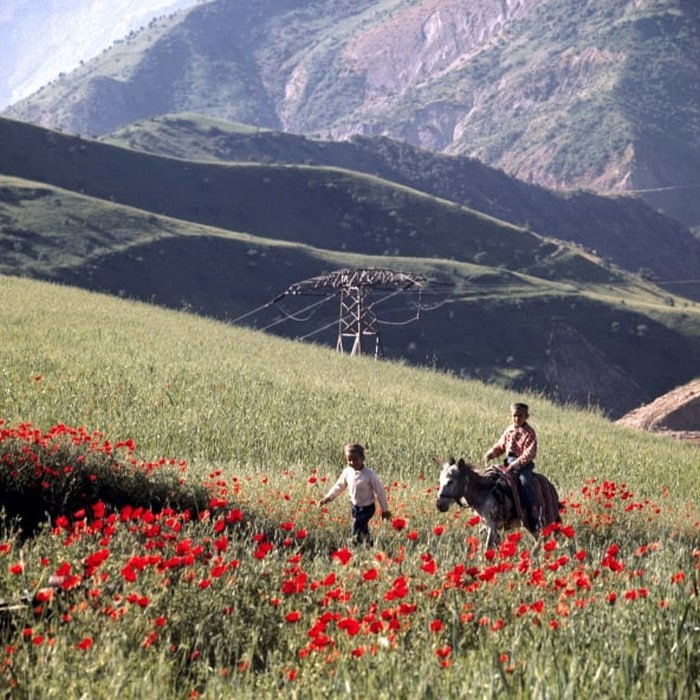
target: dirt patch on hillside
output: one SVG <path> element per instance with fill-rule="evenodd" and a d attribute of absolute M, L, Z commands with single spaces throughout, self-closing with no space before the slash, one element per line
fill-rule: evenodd
<path fill-rule="evenodd" d="M 566 323 L 556 323 L 552 329 L 548 343 L 547 353 L 548 361 L 543 370 L 547 391 L 561 403 L 570 403 L 582 406 L 597 406 L 603 409 L 610 419 L 623 416 L 634 407 L 640 405 L 652 397 L 621 367 L 615 363 L 576 329 Z"/>
<path fill-rule="evenodd" d="M 677 388 L 659 397 L 649 404 L 638 407 L 617 420 L 618 424 L 668 436 L 677 439 L 690 442 L 700 447 L 700 378 Z"/>

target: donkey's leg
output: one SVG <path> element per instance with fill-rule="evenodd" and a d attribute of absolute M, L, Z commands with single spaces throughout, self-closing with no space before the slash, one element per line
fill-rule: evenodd
<path fill-rule="evenodd" d="M 500 536 L 496 522 L 491 518 L 487 518 L 485 523 L 487 530 L 486 549 L 493 549 L 499 546 L 501 542 Z"/>

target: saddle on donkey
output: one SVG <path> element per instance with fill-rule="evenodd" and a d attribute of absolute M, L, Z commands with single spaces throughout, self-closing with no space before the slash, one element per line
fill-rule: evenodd
<path fill-rule="evenodd" d="M 529 499 L 523 497 L 521 480 L 516 472 L 504 465 L 488 467 L 483 474 L 490 478 L 499 486 L 507 490 L 513 502 L 517 516 L 527 530 L 536 536 L 543 526 L 555 522 L 561 522 L 560 511 L 561 505 L 556 491 L 549 480 L 539 473 L 531 473 L 529 481 L 530 490 Z"/>

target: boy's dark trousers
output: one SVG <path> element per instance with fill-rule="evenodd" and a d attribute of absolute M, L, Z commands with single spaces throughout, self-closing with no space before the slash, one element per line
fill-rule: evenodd
<path fill-rule="evenodd" d="M 534 462 L 530 461 L 514 470 L 517 476 L 520 487 L 520 496 L 523 508 L 528 520 L 524 525 L 528 530 L 533 532 L 539 529 L 538 515 L 535 511 L 535 500 L 532 483 L 533 479 Z M 506 466 L 516 458 L 509 456 L 505 461 Z"/>
<path fill-rule="evenodd" d="M 369 522 L 375 513 L 376 505 L 373 503 L 367 506 L 360 506 L 352 505 L 351 508 L 353 522 L 352 523 L 352 535 L 354 540 L 359 543 L 363 541 L 371 545 L 372 543 L 369 527 Z"/>
<path fill-rule="evenodd" d="M 539 525 L 538 518 L 535 512 L 535 501 L 532 483 L 533 479 L 534 462 L 529 462 L 516 470 L 520 487 L 522 505 L 529 521 L 525 525 L 528 530 L 535 531 L 539 529 Z"/>

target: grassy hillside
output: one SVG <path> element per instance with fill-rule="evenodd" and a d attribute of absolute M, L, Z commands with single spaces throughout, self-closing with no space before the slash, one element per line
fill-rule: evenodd
<path fill-rule="evenodd" d="M 694 584 L 699 500 L 696 447 L 618 427 L 595 413 L 558 407 L 536 395 L 517 394 L 531 404 L 531 420 L 540 438 L 538 469 L 552 478 L 567 506 L 561 536 L 546 535 L 538 552 L 517 535 L 484 557 L 471 512 L 438 513 L 434 504 L 437 473 L 432 458 L 455 454 L 478 460 L 507 423 L 511 392 L 437 372 L 337 354 L 183 313 L 31 280 L 0 277 L 4 362 L 0 407 L 3 472 L 28 453 L 53 465 L 52 479 L 70 480 L 82 461 L 102 460 L 99 479 L 108 479 L 104 454 L 148 462 L 151 476 L 172 464 L 182 480 L 211 487 L 217 497 L 202 515 L 85 503 L 86 512 L 68 513 L 24 543 L 2 530 L 0 579 L 7 602 L 2 681 L 19 697 L 39 686 L 47 693 L 185 697 L 258 696 L 281 692 L 313 698 L 346 694 L 347 687 L 379 697 L 439 697 L 452 692 L 506 693 L 519 699 L 557 690 L 557 695 L 620 696 L 632 687 L 647 696 L 671 689 L 675 697 L 694 697 L 699 659 L 694 641 L 698 618 Z M 347 440 L 361 440 L 388 489 L 393 520 L 372 523 L 376 548 L 365 550 L 349 545 L 347 507 L 340 501 L 319 509 L 318 501 L 340 470 L 340 449 Z M 28 420 L 32 428 L 18 431 L 19 450 L 8 447 L 8 434 Z M 35 595 L 32 606 L 20 604 L 25 587 Z M 53 441 L 39 438 L 56 425 Z M 54 588 L 46 586 L 50 576 L 61 576 Z"/>
<path fill-rule="evenodd" d="M 455 453 L 477 460 L 508 416 L 509 391 L 435 371 L 411 368 L 398 363 L 342 356 L 332 350 L 293 342 L 197 316 L 56 285 L 1 276 L 5 338 L 5 372 L 2 415 L 11 424 L 28 420 L 44 427 L 57 422 L 89 426 L 117 439 L 134 438 L 146 455 L 172 455 L 209 464 L 225 463 L 280 468 L 287 463 L 319 467 L 337 460 L 339 444 L 354 436 L 368 444 L 377 463 L 390 464 L 402 480 L 430 468 L 432 457 Z M 698 454 L 681 444 L 621 429 L 595 413 L 557 406 L 538 396 L 530 396 L 533 418 L 543 436 L 542 470 L 552 473 L 564 491 L 572 489 L 593 470 L 606 470 L 612 480 L 641 479 L 635 489 L 656 493 L 666 483 L 681 501 L 698 489 L 691 469 L 667 469 L 659 466 L 676 455 L 677 464 Z M 250 418 L 266 421 L 252 432 Z M 589 435 L 585 445 L 573 436 Z M 260 439 L 268 431 L 275 439 Z"/>
<path fill-rule="evenodd" d="M 483 445 L 503 421 L 510 394 L 502 389 L 432 371 L 414 369 L 395 363 L 340 356 L 333 350 L 296 343 L 190 315 L 70 288 L 1 276 L 4 304 L 2 315 L 7 341 L 3 416 L 12 423 L 27 419 L 42 426 L 59 421 L 90 426 L 120 439 L 131 437 L 149 454 L 175 453 L 185 459 L 267 465 L 297 462 L 316 466 L 337 457 L 337 432 L 365 437 L 378 461 L 395 464 L 402 479 L 429 462 L 432 456 L 455 452 L 478 459 Z M 569 489 L 589 465 L 566 466 L 581 447 L 570 443 L 569 436 L 593 429 L 624 443 L 623 454 L 628 448 L 650 467 L 657 458 L 655 450 L 685 453 L 684 446 L 618 429 L 597 415 L 557 406 L 533 396 L 533 414 L 545 436 L 560 446 L 548 448 L 547 465 Z M 679 498 L 696 488 L 691 470 L 649 469 L 658 475 L 644 487 L 654 489 L 662 482 L 683 484 Z M 257 445 L 258 436 L 249 430 L 248 413 L 265 413 L 277 437 L 273 444 Z M 278 396 L 266 409 L 253 403 L 258 386 L 270 386 Z M 611 479 L 623 478 L 629 462 L 610 461 Z M 420 426 L 426 412 L 438 418 L 434 436 Z M 329 424 L 320 407 L 329 407 L 336 416 Z M 549 437 L 555 426 L 562 434 Z M 639 445 L 628 447 L 626 439 Z M 387 414 L 378 421 L 377 412 Z"/>
<path fill-rule="evenodd" d="M 343 142 L 313 140 L 297 135 L 259 129 L 196 115 L 179 114 L 162 116 L 131 124 L 100 140 L 145 152 L 185 159 L 221 162 L 246 162 L 332 166 L 376 176 L 464 206 L 543 235 L 578 244 L 620 267 L 634 273 L 643 271 L 674 292 L 696 299 L 700 296 L 700 282 L 692 281 L 700 264 L 700 242 L 678 222 L 655 211 L 643 201 L 630 197 L 603 197 L 588 191 L 557 192 L 523 182 L 470 158 L 435 153 L 385 138 L 359 137 Z"/>
<path fill-rule="evenodd" d="M 31 182 L 5 178 L 1 189 L 3 218 L 4 273 L 52 280 L 224 319 L 246 316 L 244 323 L 293 337 L 303 337 L 335 347 L 339 307 L 337 298 L 309 313 L 314 297 L 288 297 L 279 305 L 270 303 L 296 282 L 345 267 L 390 267 L 432 279 L 421 299 L 411 294 L 377 307 L 382 343 L 387 357 L 431 365 L 514 388 L 540 389 L 562 401 L 603 406 L 611 415 L 619 415 L 691 378 L 700 335 L 696 305 L 672 297 L 638 278 L 600 265 L 594 257 L 513 228 L 490 238 L 465 238 L 465 246 L 478 246 L 477 265 L 429 257 L 380 257 L 257 237 L 175 220 Z M 585 342 L 584 352 L 572 357 L 555 329 L 577 329 L 576 347 Z M 526 269 L 529 255 L 531 275 L 513 272 L 497 263 L 504 257 Z M 576 388 L 564 376 L 565 367 L 576 368 Z M 504 227 L 494 220 L 485 224 L 500 232 Z M 519 247 L 523 236 L 524 248 L 507 247 L 509 236 Z M 432 246 L 432 236 L 417 236 Z"/>

